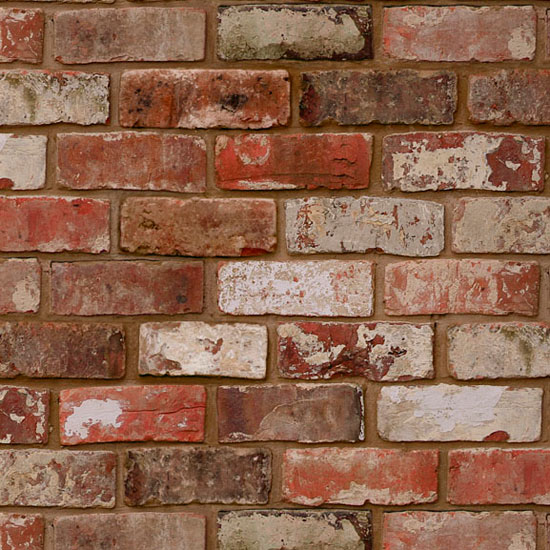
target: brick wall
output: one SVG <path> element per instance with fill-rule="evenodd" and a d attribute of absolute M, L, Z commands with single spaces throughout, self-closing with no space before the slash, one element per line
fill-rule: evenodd
<path fill-rule="evenodd" d="M 189 1 L 4 2 L 0 8 L 0 370 L 0 547 L 4 550 L 342 550 L 549 550 L 546 514 L 550 512 L 549 315 L 550 194 L 546 188 L 545 139 L 550 118 L 550 5 L 546 0 L 510 5 L 493 0 L 471 6 L 350 2 L 346 4 Z"/>

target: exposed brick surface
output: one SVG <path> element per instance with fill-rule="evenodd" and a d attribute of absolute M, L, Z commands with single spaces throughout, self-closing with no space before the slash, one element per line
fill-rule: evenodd
<path fill-rule="evenodd" d="M 41 515 L 31 515 L 11 514 L 5 513 L 0 515 L 0 544 L 3 549 L 8 550 L 44 550 L 44 521 Z"/>
<path fill-rule="evenodd" d="M 12 8 L 0 8 L 0 35 L 1 39 L 0 50 L 0 62 L 6 62 L 21 61 L 29 63 L 40 63 L 42 60 L 43 38 L 44 30 L 44 15 L 42 10 L 32 10 Z"/>
<path fill-rule="evenodd" d="M 0 134 L 0 189 L 25 190 L 40 189 L 44 187 L 46 178 L 46 159 L 47 137 L 34 135 Z"/>
<path fill-rule="evenodd" d="M 37 312 L 39 308 L 41 295 L 41 266 L 37 259 L 28 258 L 30 259 L 9 259 L 0 261 L 0 314 Z"/>

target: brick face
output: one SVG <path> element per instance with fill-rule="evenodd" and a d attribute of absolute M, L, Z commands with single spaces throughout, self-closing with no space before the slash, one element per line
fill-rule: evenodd
<path fill-rule="evenodd" d="M 29 63 L 40 63 L 42 60 L 43 38 L 44 30 L 44 15 L 42 10 L 28 10 L 5 8 L 0 9 L 0 34 L 2 38 L 0 49 L 0 62 L 6 62 L 21 61 Z"/>

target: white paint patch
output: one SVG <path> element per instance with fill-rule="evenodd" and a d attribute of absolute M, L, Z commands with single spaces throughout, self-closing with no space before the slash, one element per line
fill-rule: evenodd
<path fill-rule="evenodd" d="M 118 420 L 123 413 L 121 405 L 119 401 L 111 399 L 106 399 L 102 400 L 96 399 L 91 399 L 83 401 L 81 405 L 74 407 L 72 413 L 67 416 L 63 427 L 64 435 L 68 437 L 76 436 L 80 439 L 85 439 L 88 435 L 90 427 L 98 424 L 102 427 L 109 427 L 118 428 L 122 426 L 122 422 Z"/>

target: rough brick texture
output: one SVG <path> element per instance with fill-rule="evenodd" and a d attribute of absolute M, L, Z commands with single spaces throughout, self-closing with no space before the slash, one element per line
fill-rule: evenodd
<path fill-rule="evenodd" d="M 1 38 L 0 51 L 0 62 L 6 62 L 21 61 L 29 63 L 40 63 L 42 60 L 43 38 L 44 30 L 44 13 L 40 10 L 33 10 L 5 8 L 0 8 L 0 34 Z"/>
<path fill-rule="evenodd" d="M 41 266 L 37 259 L 8 259 L 0 261 L 0 314 L 13 313 L 18 313 L 37 312 L 39 308 L 41 295 Z"/>
<path fill-rule="evenodd" d="M 6 550 L 44 550 L 44 521 L 41 516 L 35 515 L 7 514 L 0 514 L 0 546 Z"/>
<path fill-rule="evenodd" d="M 47 137 L 35 135 L 0 134 L 0 189 L 25 190 L 40 189 L 44 187 L 46 178 L 46 157 Z"/>
<path fill-rule="evenodd" d="M 217 137 L 215 151 L 216 182 L 218 187 L 229 190 L 270 190 L 327 188 L 332 189 L 363 189 L 369 186 L 372 149 L 372 136 L 368 134 L 290 134 L 282 135 L 260 134 L 246 134 L 234 137 L 223 135 Z"/>

